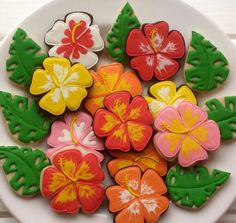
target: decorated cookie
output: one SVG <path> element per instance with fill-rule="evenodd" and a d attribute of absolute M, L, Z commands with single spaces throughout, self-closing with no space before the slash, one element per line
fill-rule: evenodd
<path fill-rule="evenodd" d="M 40 191 L 39 185 L 40 183 L 40 177 L 42 169 L 49 165 L 49 162 L 46 157 L 44 153 L 40 150 L 23 147 L 21 148 L 14 146 L 9 146 L 5 147 L 0 145 L 0 164 L 4 174 L 9 184 L 16 194 L 26 197 L 31 197 L 37 195 Z"/>
<path fill-rule="evenodd" d="M 97 72 L 90 71 L 94 81 L 93 86 L 89 90 L 88 98 L 86 100 L 85 106 L 90 113 L 94 115 L 95 111 L 99 108 L 103 108 L 104 106 L 103 101 L 105 97 L 112 93 L 119 91 L 125 90 L 129 92 L 132 96 L 141 95 L 142 93 L 142 86 L 139 80 L 135 74 L 131 71 L 127 71 L 123 74 L 123 65 L 119 63 L 110 64 L 98 67 Z"/>
<path fill-rule="evenodd" d="M 147 102 L 150 110 L 154 118 L 157 116 L 157 113 L 167 106 L 171 106 L 176 107 L 183 101 L 188 101 L 194 104 L 197 104 L 197 101 L 193 93 L 188 87 L 184 85 L 180 86 L 178 90 L 176 89 L 176 85 L 174 82 L 168 81 L 163 81 L 155 84 L 150 87 L 149 92 L 152 97 L 146 96 L 145 99 Z"/>
<path fill-rule="evenodd" d="M 143 25 L 143 32 L 139 29 L 134 29 L 129 33 L 126 44 L 126 51 L 129 56 L 132 57 L 130 64 L 133 69 L 137 70 L 141 78 L 145 81 L 150 81 L 154 75 L 158 80 L 165 80 L 171 77 L 178 72 L 180 66 L 177 60 L 183 57 L 185 53 L 185 45 L 184 40 L 180 32 L 175 30 L 169 31 L 169 27 L 168 23 L 163 21 L 153 24 L 147 24 Z"/>
<path fill-rule="evenodd" d="M 206 167 L 202 166 L 195 166 L 191 168 L 183 168 L 179 166 L 176 166 L 171 168 L 168 172 L 166 180 L 168 191 L 171 200 L 178 205 L 185 208 L 192 208 L 194 209 L 199 208 L 206 204 L 210 198 L 212 198 L 217 190 L 229 179 L 230 173 L 225 172 L 215 169 L 209 171 Z"/>
<path fill-rule="evenodd" d="M 64 113 L 66 106 L 69 110 L 73 111 L 77 110 L 80 106 L 82 100 L 87 96 L 87 92 L 86 88 L 90 87 L 93 83 L 92 77 L 88 71 L 84 66 L 80 64 L 76 64 L 72 66 L 69 60 L 65 58 L 46 58 L 43 63 L 45 70 L 42 69 L 38 69 L 34 72 L 32 82 L 30 88 L 30 94 L 36 95 L 45 94 L 39 102 L 39 106 L 52 114 L 56 115 L 60 115 Z"/>
<path fill-rule="evenodd" d="M 49 56 L 69 58 L 72 63 L 80 63 L 86 67 L 89 68 L 95 65 L 98 61 L 98 56 L 93 52 L 101 51 L 104 47 L 104 43 L 100 35 L 99 29 L 97 25 L 92 25 L 93 18 L 90 14 L 83 12 L 73 12 L 65 16 L 65 21 L 60 20 L 56 21 L 51 29 L 46 33 L 45 40 L 46 44 L 53 47 L 49 51 Z"/>
<path fill-rule="evenodd" d="M 81 153 L 77 150 L 72 149 L 60 152 L 50 159 L 52 164 L 52 165 L 47 167 L 42 171 L 41 182 L 41 192 L 44 197 L 51 199 L 51 206 L 54 211 L 72 214 L 76 214 L 81 207 L 84 213 L 92 213 L 96 211 L 100 206 L 104 198 L 104 188 L 100 185 L 104 178 L 104 174 L 99 164 L 97 157 L 93 154 L 87 154 L 86 156 L 82 157 Z"/>
<path fill-rule="evenodd" d="M 114 213 L 118 213 L 115 218 L 115 223 L 125 223 L 123 222 L 136 223 L 140 222 L 152 223 L 157 222 L 161 214 L 162 214 L 167 210 L 169 205 L 169 201 L 164 195 L 167 191 L 166 186 L 160 176 L 153 170 L 149 169 L 142 173 L 139 167 L 129 167 L 121 170 L 116 173 L 115 178 L 116 185 L 108 187 L 106 191 L 106 195 L 109 201 L 109 210 Z"/>
<path fill-rule="evenodd" d="M 228 96 L 223 98 L 217 99 L 212 99 L 204 103 L 206 104 L 205 110 L 206 110 L 208 114 L 208 118 L 215 121 L 219 127 L 220 129 L 221 139 L 232 139 L 236 137 L 236 127 L 235 129 L 236 121 L 236 96 Z"/>
<path fill-rule="evenodd" d="M 91 116 L 83 112 L 77 112 L 75 113 L 69 113 L 65 115 L 65 121 L 55 121 L 52 126 L 51 130 L 51 134 L 47 140 L 48 145 L 53 147 L 47 150 L 47 156 L 50 157 L 56 152 L 61 149 L 65 149 L 65 147 L 70 148 L 76 148 L 80 151 L 83 156 L 89 153 L 92 153 L 96 155 L 99 161 L 103 161 L 103 156 L 99 151 L 104 150 L 103 144 L 100 139 L 95 136 L 92 126 L 92 121 L 93 121 Z"/>
<path fill-rule="evenodd" d="M 50 130 L 51 122 L 50 118 L 46 116 L 46 115 L 39 107 L 37 101 L 33 100 L 29 100 L 28 98 L 22 96 L 12 95 L 6 92 L 0 92 L 0 104 L 3 115 L 7 123 L 9 130 L 15 139 L 23 143 L 27 143 L 36 142 L 44 138 L 48 134 Z"/>
<path fill-rule="evenodd" d="M 136 17 L 132 8 L 130 4 L 127 2 L 125 6 L 124 6 L 116 20 L 116 21 L 111 28 L 106 38 L 107 41 L 106 46 L 108 52 L 116 61 L 121 62 L 123 63 L 128 61 L 128 57 L 125 49 L 126 41 L 128 34 L 132 29 L 139 28 L 140 24 L 137 17 Z"/>
<path fill-rule="evenodd" d="M 94 121 L 94 130 L 97 136 L 102 137 L 106 137 L 105 146 L 110 150 L 120 150 L 126 152 L 133 148 L 137 151 L 141 151 L 145 148 L 149 141 L 152 136 L 153 129 L 150 124 L 152 124 L 153 120 L 152 116 L 148 109 L 148 106 L 145 100 L 142 96 L 137 96 L 132 99 L 130 93 L 125 91 L 117 92 L 107 96 L 104 100 L 105 109 L 98 109 L 95 114 Z"/>
<path fill-rule="evenodd" d="M 148 169 L 152 169 L 156 171 L 160 176 L 165 176 L 167 172 L 167 162 L 159 155 L 154 146 L 153 143 L 149 143 L 149 145 L 141 152 L 130 151 L 125 153 L 124 152 L 116 151 L 109 151 L 110 155 L 111 155 L 116 158 L 108 162 L 107 166 L 110 174 L 113 176 L 121 169 L 131 166 L 138 166 L 143 172 L 147 170 Z"/>
<path fill-rule="evenodd" d="M 9 53 L 10 57 L 7 59 L 6 64 L 6 69 L 9 73 L 9 77 L 11 81 L 12 81 L 18 85 L 23 86 L 29 86 L 31 82 L 32 77 L 34 70 L 42 65 L 43 61 L 46 57 L 46 55 L 39 52 L 41 50 L 40 46 L 27 36 L 27 34 L 23 29 L 19 28 L 18 28 L 14 34 L 13 36 L 13 40 L 11 44 L 9 49 Z"/>
<path fill-rule="evenodd" d="M 228 62 L 224 55 L 210 42 L 204 38 L 201 34 L 193 31 L 192 34 L 192 38 L 188 52 L 185 65 L 185 79 L 187 83 L 193 90 L 200 91 L 207 91 L 212 90 L 224 83 L 227 78 L 229 73 Z"/>
<path fill-rule="evenodd" d="M 220 133 L 219 129 L 217 125 L 214 121 L 207 119 L 208 117 L 206 112 L 195 105 L 189 102 L 183 102 L 176 108 L 172 107 L 168 107 L 159 112 L 155 120 L 154 124 L 158 131 L 158 132 L 154 137 L 154 144 L 157 150 L 161 153 L 163 157 L 170 161 L 171 161 L 178 157 L 178 161 L 181 166 L 186 167 L 190 166 L 194 164 L 198 161 L 207 159 L 208 157 L 207 151 L 214 151 L 219 148 L 220 142 Z"/>

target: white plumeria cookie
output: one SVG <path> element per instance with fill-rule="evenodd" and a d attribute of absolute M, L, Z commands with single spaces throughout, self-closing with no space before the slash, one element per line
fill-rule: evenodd
<path fill-rule="evenodd" d="M 98 25 L 92 25 L 93 18 L 90 14 L 83 12 L 73 12 L 66 15 L 65 20 L 57 20 L 54 24 L 52 28 L 46 33 L 45 39 L 45 43 L 52 48 L 48 52 L 49 56 L 58 57 L 62 57 L 70 59 L 71 63 L 79 63 L 83 64 L 86 68 L 90 68 L 94 66 L 98 61 L 98 57 L 95 52 L 101 51 L 104 47 L 104 43 L 101 37 Z"/>

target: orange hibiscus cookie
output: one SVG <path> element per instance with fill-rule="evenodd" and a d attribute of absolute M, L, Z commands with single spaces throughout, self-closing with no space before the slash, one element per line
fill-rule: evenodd
<path fill-rule="evenodd" d="M 160 176 L 165 176 L 167 172 L 167 164 L 166 160 L 161 157 L 156 150 L 153 144 L 154 143 L 149 143 L 149 144 L 146 149 L 145 149 L 141 152 L 137 152 L 133 151 L 127 152 L 126 153 L 118 151 L 109 151 L 109 152 L 112 156 L 116 158 L 110 161 L 107 166 L 111 176 L 113 176 L 121 169 L 131 166 L 136 166 L 140 167 L 143 172 L 150 168 L 151 169 L 155 170 Z"/>
<path fill-rule="evenodd" d="M 90 72 L 94 80 L 94 84 L 89 91 L 88 97 L 85 104 L 86 109 L 93 115 L 98 108 L 103 108 L 104 106 L 103 101 L 105 97 L 112 93 L 119 91 L 125 90 L 129 92 L 132 96 L 141 95 L 142 93 L 142 86 L 138 78 L 133 72 L 129 71 L 123 73 L 123 65 L 119 63 L 115 63 L 107 65 L 101 66 L 97 69 L 97 72 L 91 71 Z"/>
<path fill-rule="evenodd" d="M 142 174 L 140 167 L 129 167 L 121 170 L 116 173 L 115 177 L 115 181 L 118 185 L 108 187 L 106 191 L 106 195 L 109 201 L 109 210 L 112 212 L 119 212 L 115 218 L 115 223 L 144 223 L 144 221 L 147 223 L 155 223 L 159 219 L 160 215 L 166 211 L 169 205 L 169 200 L 163 195 L 167 192 L 167 188 L 162 179 L 153 169 L 149 169 Z"/>
<path fill-rule="evenodd" d="M 92 213 L 97 210 L 100 206 L 103 200 L 104 196 L 104 189 L 100 184 L 104 179 L 104 174 L 99 164 L 97 157 L 93 154 L 87 154 L 82 158 L 81 152 L 75 149 L 70 149 L 58 153 L 54 156 L 51 159 L 52 166 L 49 166 L 44 169 L 41 174 L 41 192 L 43 196 L 53 200 L 51 202 L 51 207 L 57 212 L 63 212 L 65 213 L 76 214 L 81 206 L 83 212 L 88 213 Z"/>

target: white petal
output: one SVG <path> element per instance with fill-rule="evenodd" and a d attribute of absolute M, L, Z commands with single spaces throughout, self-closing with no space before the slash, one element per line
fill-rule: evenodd
<path fill-rule="evenodd" d="M 66 22 L 68 26 L 70 24 L 68 23 L 72 20 L 76 21 L 74 22 L 76 23 L 81 22 L 79 21 L 84 20 L 86 23 L 88 27 L 92 22 L 91 18 L 88 14 L 81 12 L 74 12 L 69 14 L 68 14 L 66 18 Z"/>
<path fill-rule="evenodd" d="M 80 63 L 86 67 L 88 69 L 95 65 L 98 61 L 98 56 L 94 53 L 89 51 L 85 54 L 80 54 L 80 57 L 77 59 L 71 57 L 70 59 L 72 63 Z"/>
<path fill-rule="evenodd" d="M 101 51 L 104 47 L 104 42 L 100 34 L 100 31 L 98 26 L 97 25 L 94 25 L 90 26 L 92 37 L 94 44 L 90 49 L 90 50 L 95 51 Z"/>
<path fill-rule="evenodd" d="M 64 31 L 69 28 L 68 27 L 66 23 L 62 21 L 56 21 L 52 28 L 53 29 L 51 29 L 46 33 L 45 38 L 45 43 L 49 45 L 55 45 L 60 44 L 62 40 L 65 36 Z"/>

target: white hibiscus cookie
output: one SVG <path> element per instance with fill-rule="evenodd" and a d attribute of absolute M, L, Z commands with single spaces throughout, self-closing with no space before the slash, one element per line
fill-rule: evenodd
<path fill-rule="evenodd" d="M 98 57 L 95 52 L 101 51 L 104 47 L 104 43 L 101 37 L 99 29 L 97 25 L 92 25 L 93 18 L 90 14 L 82 12 L 72 12 L 66 16 L 65 21 L 60 20 L 56 21 L 52 28 L 46 33 L 45 40 L 46 44 L 53 47 L 48 51 L 49 56 L 58 57 L 64 57 L 70 59 L 71 63 L 79 63 L 83 64 L 86 68 L 90 68 L 95 65 L 98 61 Z"/>

